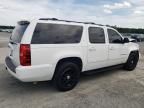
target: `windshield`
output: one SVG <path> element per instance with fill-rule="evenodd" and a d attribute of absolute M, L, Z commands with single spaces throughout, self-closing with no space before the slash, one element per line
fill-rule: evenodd
<path fill-rule="evenodd" d="M 27 28 L 29 24 L 28 23 L 24 24 L 22 24 L 18 23 L 13 32 L 11 38 L 10 36 L 10 41 L 17 43 L 20 43 L 25 31 Z"/>

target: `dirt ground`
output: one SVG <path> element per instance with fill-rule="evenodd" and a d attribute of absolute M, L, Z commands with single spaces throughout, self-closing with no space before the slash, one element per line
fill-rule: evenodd
<path fill-rule="evenodd" d="M 90 76 L 82 76 L 79 83 L 75 89 L 71 91 L 67 92 L 59 92 L 53 88 L 50 82 L 39 82 L 39 83 L 35 85 L 31 83 L 24 83 L 17 80 L 10 75 L 5 69 L 4 62 L 4 58 L 8 51 L 6 42 L 8 42 L 8 40 L 9 34 L 1 34 L 0 32 L 0 36 L 4 39 L 0 39 L 0 94 L 0 108 L 144 108 L 144 53 L 144 43 L 140 43 L 140 47 L 141 55 L 140 60 L 136 69 L 135 70 L 130 72 L 119 69 L 114 70 L 100 73 Z M 7 36 L 2 36 L 5 35 Z"/>

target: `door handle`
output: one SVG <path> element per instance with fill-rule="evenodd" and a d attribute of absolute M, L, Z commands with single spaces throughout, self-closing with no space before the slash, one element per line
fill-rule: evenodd
<path fill-rule="evenodd" d="M 114 47 L 110 47 L 109 50 L 114 50 L 115 48 Z"/>
<path fill-rule="evenodd" d="M 89 51 L 96 51 L 96 49 L 94 48 L 90 48 Z"/>

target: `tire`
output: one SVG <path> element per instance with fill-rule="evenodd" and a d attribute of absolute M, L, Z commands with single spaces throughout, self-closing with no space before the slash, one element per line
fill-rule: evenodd
<path fill-rule="evenodd" d="M 65 62 L 61 64 L 57 67 L 55 74 L 54 79 L 53 79 L 55 87 L 60 91 L 67 91 L 71 90 L 76 86 L 79 81 L 80 74 L 80 70 L 78 66 L 79 65 L 74 64 L 76 63 L 69 62 Z"/>
<path fill-rule="evenodd" d="M 139 58 L 139 53 L 137 52 L 134 52 L 130 53 L 129 57 L 125 65 L 124 64 L 124 69 L 130 71 L 134 70 L 136 68 Z"/>

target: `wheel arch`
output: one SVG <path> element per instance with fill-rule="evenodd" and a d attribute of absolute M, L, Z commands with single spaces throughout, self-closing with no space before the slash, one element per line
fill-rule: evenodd
<path fill-rule="evenodd" d="M 55 71 L 54 72 L 52 80 L 54 78 L 56 71 L 56 70 L 60 64 L 64 63 L 65 62 L 72 62 L 76 64 L 80 67 L 80 71 L 82 71 L 83 67 L 83 62 L 81 58 L 79 57 L 67 57 L 59 59 L 55 67 Z"/>
<path fill-rule="evenodd" d="M 132 53 L 137 53 L 139 57 L 140 53 L 139 55 L 139 50 L 132 50 L 132 52 L 131 50 L 127 59 L 128 61 L 128 59 Z"/>
<path fill-rule="evenodd" d="M 129 71 L 131 71 L 135 69 L 139 59 L 139 51 L 137 50 L 133 50 L 135 51 L 131 51 L 126 62 L 127 63 L 125 63 L 123 68 Z M 131 58 L 132 56 L 132 60 Z M 134 57 L 134 58 L 133 59 L 133 57 Z M 131 63 L 131 61 L 132 61 L 132 62 Z"/>
<path fill-rule="evenodd" d="M 56 67 L 57 69 L 57 65 L 58 67 L 61 63 L 66 62 L 70 62 L 68 61 L 75 63 L 80 66 L 80 70 L 82 70 L 83 66 L 83 63 L 81 58 L 79 57 L 64 57 L 66 58 L 62 58 L 57 62 Z"/>

